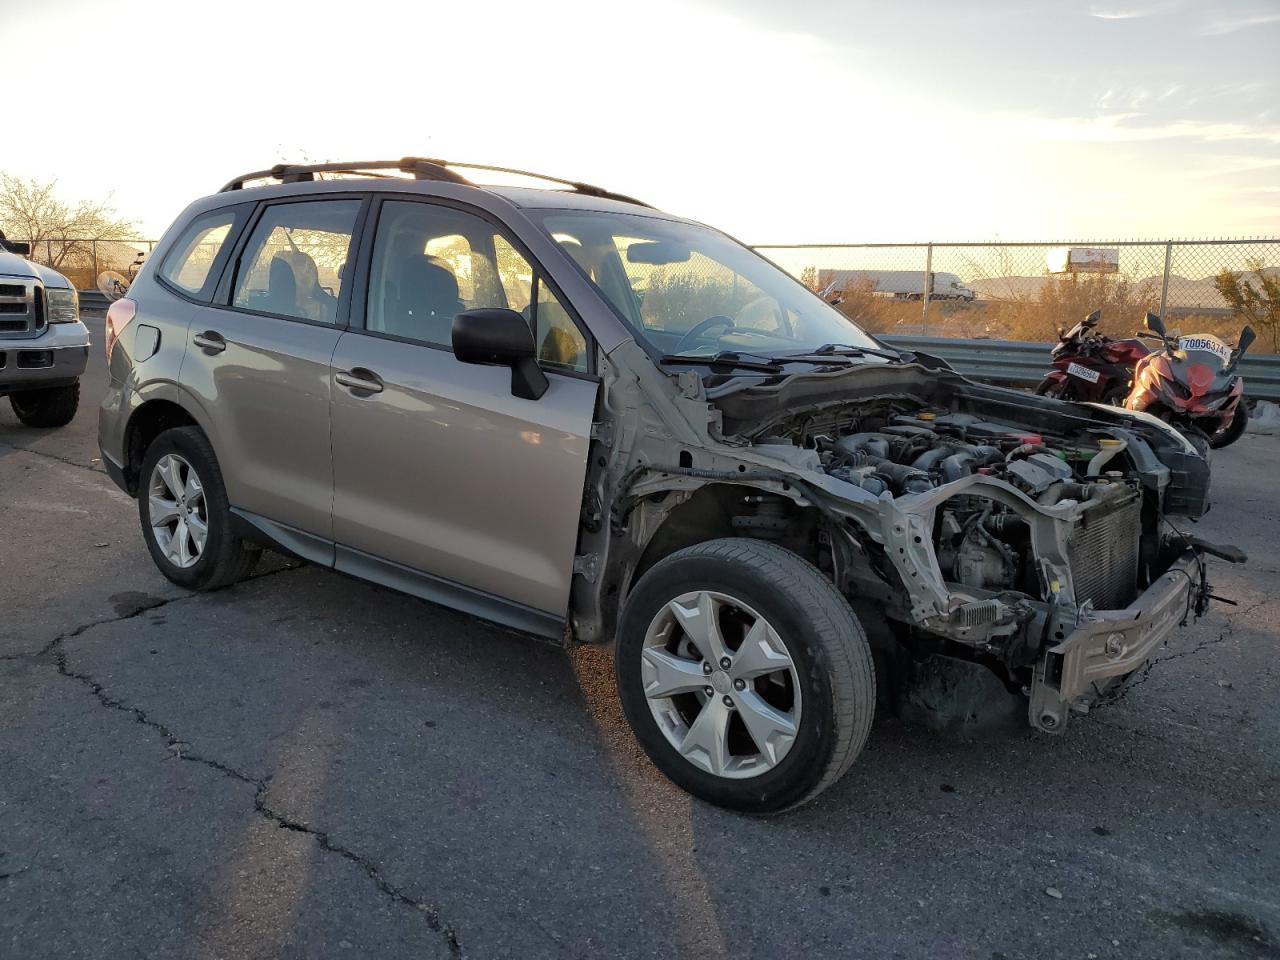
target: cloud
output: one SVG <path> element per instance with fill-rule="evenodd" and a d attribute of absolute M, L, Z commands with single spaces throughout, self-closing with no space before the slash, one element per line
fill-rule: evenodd
<path fill-rule="evenodd" d="M 1156 3 L 1138 7 L 1127 7 L 1119 8 L 1094 4 L 1090 6 L 1088 15 L 1095 18 L 1107 20 L 1123 20 L 1136 19 L 1163 12 L 1171 7 L 1173 3 Z"/>
<path fill-rule="evenodd" d="M 1030 136 L 1045 140 L 1111 143 L 1136 143 L 1178 139 L 1192 139 L 1207 142 L 1233 141 L 1257 141 L 1280 144 L 1280 127 L 1230 123 L 1183 120 L 1150 124 L 1135 123 L 1143 114 L 1133 113 L 1117 113 L 1090 117 L 1045 118 L 1030 116 L 1006 116 Z"/>
<path fill-rule="evenodd" d="M 1269 170 L 1280 166 L 1280 157 L 1236 155 L 1219 155 L 1210 158 L 1200 175 L 1206 177 L 1227 177 Z"/>
<path fill-rule="evenodd" d="M 1280 23 L 1280 11 L 1273 12 L 1262 12 L 1233 17 L 1224 18 L 1212 21 L 1202 30 L 1203 35 L 1212 36 L 1225 35 L 1243 29 L 1275 23 Z"/>

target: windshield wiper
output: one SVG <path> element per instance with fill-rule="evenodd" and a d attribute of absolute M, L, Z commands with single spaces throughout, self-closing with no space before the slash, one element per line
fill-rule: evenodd
<path fill-rule="evenodd" d="M 741 369 L 773 374 L 783 372 L 779 363 L 766 359 L 747 359 L 736 351 L 721 351 L 713 355 L 667 354 L 660 359 L 662 363 L 715 366 L 729 366 Z"/>
<path fill-rule="evenodd" d="M 837 356 L 874 356 L 894 361 L 907 362 L 907 358 L 910 354 L 900 351 L 891 352 L 868 347 L 855 346 L 835 343 L 827 343 L 797 356 L 820 356 L 824 355 Z"/>

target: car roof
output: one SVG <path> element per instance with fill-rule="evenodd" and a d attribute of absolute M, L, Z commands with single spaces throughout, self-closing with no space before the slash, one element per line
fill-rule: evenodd
<path fill-rule="evenodd" d="M 477 188 L 503 197 L 516 206 L 527 209 L 568 209 L 623 213 L 645 216 L 655 216 L 667 219 L 676 219 L 669 214 L 648 206 L 579 193 L 569 190 L 521 187 L 479 185 Z"/>
<path fill-rule="evenodd" d="M 634 213 L 654 208 L 640 200 L 593 184 L 548 174 L 474 162 L 410 156 L 398 159 L 352 160 L 277 164 L 269 169 L 252 171 L 233 178 L 222 187 L 218 194 L 243 193 L 249 184 L 302 185 L 298 189 L 277 191 L 287 196 L 317 192 L 319 184 L 329 183 L 336 177 L 341 184 L 354 179 L 363 181 L 360 192 L 404 191 L 420 192 L 435 196 L 450 196 L 459 187 L 500 197 L 516 208 L 573 209 Z M 518 181 L 529 180 L 551 185 L 549 189 L 501 185 L 504 176 L 515 176 Z M 480 172 L 483 178 L 497 173 L 500 178 L 498 184 L 485 183 L 472 172 Z"/>
<path fill-rule="evenodd" d="M 688 222 L 681 218 L 642 204 L 577 192 L 573 190 L 458 183 L 397 177 L 372 177 L 344 176 L 331 179 L 282 183 L 268 182 L 262 185 L 221 191 L 196 201 L 187 210 L 187 214 L 196 214 L 229 205 L 280 198 L 291 198 L 338 193 L 405 193 L 462 200 L 477 200 L 477 194 L 499 198 L 514 207 L 526 210 L 574 210 L 634 215 L 673 221 Z"/>

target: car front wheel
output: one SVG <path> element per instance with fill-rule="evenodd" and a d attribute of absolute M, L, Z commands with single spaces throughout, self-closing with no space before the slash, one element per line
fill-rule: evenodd
<path fill-rule="evenodd" d="M 773 544 L 743 538 L 709 541 L 674 553 L 647 571 L 630 594 L 623 615 L 616 658 L 617 681 L 624 711 L 638 740 L 658 768 L 685 790 L 714 804 L 749 813 L 774 813 L 804 803 L 835 782 L 862 750 L 874 716 L 875 684 L 870 648 L 849 603 L 817 569 L 798 556 Z"/>
<path fill-rule="evenodd" d="M 11 407 L 18 418 L 25 426 L 38 428 L 57 428 L 70 423 L 77 412 L 81 387 L 78 382 L 66 386 L 45 388 L 15 393 L 10 396 Z"/>
<path fill-rule="evenodd" d="M 249 574 L 262 552 L 232 534 L 230 509 L 217 461 L 208 440 L 197 427 L 180 427 L 161 432 L 148 449 L 142 463 L 138 495 L 140 519 L 144 538 L 155 563 L 166 577 L 178 585 L 197 590 L 211 590 L 237 582 Z"/>

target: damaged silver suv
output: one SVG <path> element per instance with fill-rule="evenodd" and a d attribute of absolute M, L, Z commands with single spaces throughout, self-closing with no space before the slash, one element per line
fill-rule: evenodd
<path fill-rule="evenodd" d="M 1209 466 L 1174 430 L 1150 417 L 971 383 L 934 358 L 886 347 L 784 272 L 725 235 L 589 185 L 546 178 L 554 189 L 477 186 L 458 172 L 473 165 L 414 159 L 279 167 L 242 176 L 183 212 L 106 321 L 111 385 L 99 413 L 102 459 L 118 485 L 137 497 L 143 535 L 157 565 L 171 581 L 197 590 L 225 586 L 247 575 L 264 546 L 539 635 L 579 643 L 615 641 L 618 692 L 637 739 L 664 774 L 695 795 L 739 811 L 774 812 L 805 802 L 839 778 L 864 746 L 879 695 L 970 724 L 991 703 L 1015 700 L 1032 726 L 1052 733 L 1114 691 L 1207 595 L 1200 544 L 1174 533 L 1164 517 L 1206 510 Z"/>

